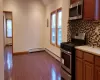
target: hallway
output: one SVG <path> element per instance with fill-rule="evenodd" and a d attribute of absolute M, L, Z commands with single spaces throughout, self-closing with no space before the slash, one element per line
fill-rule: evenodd
<path fill-rule="evenodd" d="M 13 55 L 13 69 L 12 66 L 12 54 L 11 56 L 12 52 L 11 47 L 7 47 L 5 50 L 5 80 L 61 80 L 60 77 L 60 63 L 55 60 L 55 59 L 45 52 L 39 52 L 27 54 L 21 55 Z M 12 76 L 12 79 L 10 79 L 10 77 L 11 76 Z M 12 75 L 11 75 L 11 71 L 12 71 Z M 8 77 L 9 79 L 7 79 Z"/>
<path fill-rule="evenodd" d="M 11 77 L 12 73 L 11 75 L 12 71 L 12 65 L 13 67 L 12 60 L 12 46 L 6 46 L 4 52 L 4 77 L 5 75 L 4 80 L 11 80 Z"/>

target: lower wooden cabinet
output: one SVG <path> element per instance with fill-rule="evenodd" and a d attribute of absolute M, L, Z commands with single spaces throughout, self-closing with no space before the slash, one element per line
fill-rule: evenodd
<path fill-rule="evenodd" d="M 100 80 L 100 67 L 97 67 L 96 65 L 95 70 L 95 79 L 93 80 Z"/>
<path fill-rule="evenodd" d="M 76 58 L 76 80 L 83 80 L 83 63 L 82 59 Z"/>
<path fill-rule="evenodd" d="M 84 61 L 83 65 L 84 63 L 84 67 L 83 69 L 84 71 L 83 70 L 84 75 L 83 76 L 84 80 L 94 80 L 94 64 L 92 64 L 88 62 Z"/>
<path fill-rule="evenodd" d="M 100 56 L 96 56 L 89 53 L 89 54 L 85 52 L 81 51 L 83 52 L 79 51 L 76 51 L 76 80 L 100 80 Z M 80 55 L 82 52 L 83 57 L 80 57 L 78 56 L 80 52 Z"/>

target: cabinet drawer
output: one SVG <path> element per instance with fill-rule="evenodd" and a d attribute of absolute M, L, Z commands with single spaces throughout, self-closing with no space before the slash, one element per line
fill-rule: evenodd
<path fill-rule="evenodd" d="M 90 63 L 94 63 L 94 55 L 93 55 L 89 53 L 84 52 L 84 60 L 90 62 Z"/>
<path fill-rule="evenodd" d="M 100 66 L 100 57 L 99 56 L 95 56 L 95 65 Z"/>
<path fill-rule="evenodd" d="M 76 51 L 76 57 L 77 57 L 82 59 L 83 57 L 83 53 L 84 55 L 83 51 L 77 50 Z"/>

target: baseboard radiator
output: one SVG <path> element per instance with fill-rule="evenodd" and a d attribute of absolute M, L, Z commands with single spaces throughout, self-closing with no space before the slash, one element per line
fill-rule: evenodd
<path fill-rule="evenodd" d="M 57 56 L 57 55 L 46 48 L 45 47 L 45 51 L 48 53 L 57 60 L 60 61 L 61 61 L 61 57 Z"/>
<path fill-rule="evenodd" d="M 45 51 L 45 49 L 43 48 L 36 48 L 32 49 L 29 49 L 28 52 L 31 53 L 43 51 Z"/>
<path fill-rule="evenodd" d="M 49 50 L 46 48 L 33 48 L 35 49 L 30 49 L 29 48 L 28 53 L 33 53 L 38 52 L 45 51 L 57 60 L 60 61 L 62 59 L 54 53 Z"/>

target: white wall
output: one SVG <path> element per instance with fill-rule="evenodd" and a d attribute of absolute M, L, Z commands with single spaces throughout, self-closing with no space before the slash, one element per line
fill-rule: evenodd
<path fill-rule="evenodd" d="M 50 13 L 55 10 L 61 7 L 62 7 L 62 42 L 66 42 L 67 40 L 67 29 L 68 21 L 69 7 L 69 0 L 56 0 L 51 4 L 49 4 L 46 8 L 46 19 L 49 19 L 49 27 L 45 27 L 45 42 L 44 46 L 48 49 L 54 53 L 58 56 L 60 57 L 60 48 L 57 47 L 52 45 L 51 43 L 50 45 Z"/>
<path fill-rule="evenodd" d="M 0 0 L 0 80 L 4 80 L 4 45 L 3 42 L 4 44 L 3 39 L 3 0 Z"/>
<path fill-rule="evenodd" d="M 45 7 L 41 1 L 37 0 L 4 0 L 4 10 L 13 11 L 14 27 L 14 52 L 17 52 L 26 51 L 30 48 L 35 48 L 44 47 L 55 53 L 56 55 L 60 56 L 60 49 L 57 47 L 50 44 L 50 13 L 55 10 L 61 7 L 62 7 L 63 18 L 62 19 L 62 41 L 65 42 L 67 41 L 67 28 L 68 22 L 69 4 L 69 0 L 53 0 L 55 1 L 51 3 L 53 4 L 49 4 L 46 8 L 46 13 L 45 11 Z M 46 19 L 49 19 L 49 27 L 46 27 Z"/>
<path fill-rule="evenodd" d="M 67 40 L 67 32 L 68 26 L 67 28 L 68 25 L 69 13 L 70 0 L 63 0 L 62 7 L 63 9 L 62 10 L 63 14 L 61 15 L 63 15 L 62 20 L 62 35 L 63 33 L 62 38 L 62 42 L 66 42 Z"/>
<path fill-rule="evenodd" d="M 13 43 L 12 42 L 12 38 L 7 38 L 6 33 L 7 35 L 6 31 L 7 33 L 6 28 L 7 30 L 6 23 L 6 19 L 12 19 L 12 13 L 4 13 L 4 37 L 5 37 L 4 41 L 5 45 Z"/>
<path fill-rule="evenodd" d="M 45 7 L 41 1 L 39 0 L 4 0 L 4 11 L 12 11 L 13 13 L 13 43 L 14 47 L 13 45 L 14 52 L 19 52 L 26 51 L 31 48 L 39 48 L 43 47 L 43 41 L 44 37 L 43 39 L 44 26 L 46 25 L 44 25 L 45 21 L 44 23 L 45 15 Z"/>

